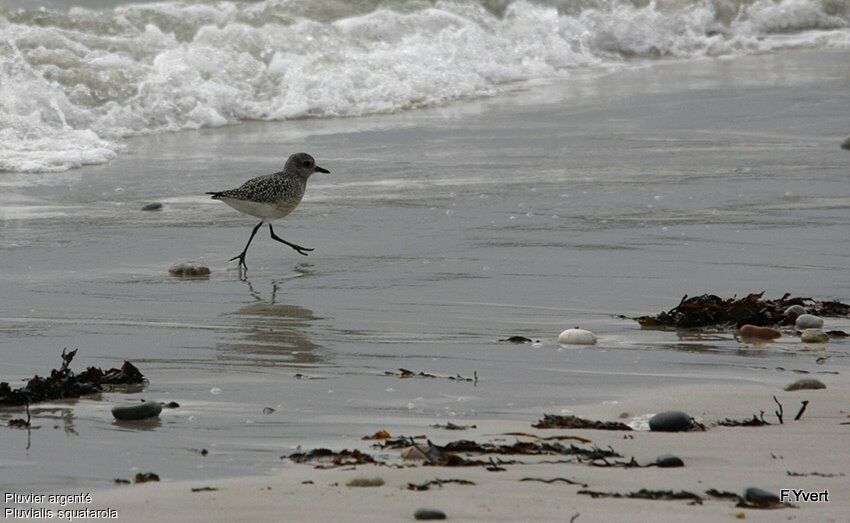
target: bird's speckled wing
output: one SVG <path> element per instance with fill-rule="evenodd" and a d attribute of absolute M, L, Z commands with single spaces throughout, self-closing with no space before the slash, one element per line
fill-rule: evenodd
<path fill-rule="evenodd" d="M 302 181 L 294 177 L 282 176 L 283 172 L 256 177 L 249 180 L 238 188 L 224 191 L 210 193 L 213 199 L 219 199 L 226 198 L 252 201 L 259 203 L 273 203 L 285 199 L 300 199 L 304 191 L 304 185 Z"/>

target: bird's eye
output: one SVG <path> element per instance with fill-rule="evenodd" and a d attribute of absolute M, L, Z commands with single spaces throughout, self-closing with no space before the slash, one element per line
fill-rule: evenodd
<path fill-rule="evenodd" d="M 303 164 L 303 166 L 308 168 L 311 167 L 311 162 L 309 161 L 304 161 Z"/>

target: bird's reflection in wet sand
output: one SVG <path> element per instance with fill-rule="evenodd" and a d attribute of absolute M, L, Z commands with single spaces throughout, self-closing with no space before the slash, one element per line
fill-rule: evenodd
<path fill-rule="evenodd" d="M 307 366 L 321 364 L 325 361 L 320 346 L 311 341 L 306 333 L 316 318 L 311 310 L 295 305 L 278 303 L 278 295 L 285 280 L 273 280 L 269 291 L 265 293 L 258 291 L 249 279 L 241 279 L 247 286 L 254 302 L 239 309 L 228 315 L 237 319 L 237 324 L 242 327 L 235 338 L 223 341 L 225 350 L 222 354 L 221 359 L 267 366 Z M 308 276 L 310 272 L 308 264 L 301 264 L 295 269 L 299 276 Z"/>

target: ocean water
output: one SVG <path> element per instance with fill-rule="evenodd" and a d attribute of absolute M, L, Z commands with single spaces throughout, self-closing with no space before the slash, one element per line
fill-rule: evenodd
<path fill-rule="evenodd" d="M 570 76 L 586 69 L 603 71 L 653 61 L 762 53 L 791 48 L 845 48 L 850 46 L 850 4 L 844 0 L 663 0 L 417 1 L 264 0 L 253 2 L 173 1 L 137 3 L 97 0 L 71 2 L 4 0 L 0 2 L 0 171 L 49 172 L 108 162 L 125 150 L 125 137 L 221 126 L 252 120 L 272 121 L 391 113 L 497 94 L 529 80 Z"/>
<path fill-rule="evenodd" d="M 55 173 L 2 173 L 0 197 L 0 379 L 17 385 L 56 366 L 63 347 L 80 349 L 73 368 L 120 366 L 125 359 L 134 362 L 150 379 L 144 390 L 34 405 L 32 431 L 4 428 L 0 442 L 0 486 L 10 491 L 109 488 L 114 480 L 153 470 L 165 480 L 211 480 L 222 476 L 279 473 L 294 465 L 282 458 L 298 447 L 350 448 L 379 429 L 406 435 L 425 433 L 439 443 L 457 437 L 428 426 L 449 421 L 490 427 L 493 420 L 529 425 L 545 413 L 576 413 L 660 386 L 699 383 L 727 389 L 743 383 L 763 385 L 764 397 L 730 407 L 730 418 L 773 409 L 772 395 L 805 370 L 831 386 L 832 372 L 848 373 L 850 342 L 836 338 L 825 347 L 802 344 L 792 333 L 766 346 L 739 343 L 731 333 L 686 333 L 642 330 L 628 316 L 656 313 L 676 305 L 684 294 L 767 292 L 849 300 L 847 224 L 850 208 L 848 153 L 837 146 L 846 134 L 850 88 L 847 50 L 804 51 L 674 62 L 545 82 L 498 96 L 388 115 L 265 122 L 127 138 L 127 150 L 109 164 Z M 284 238 L 317 250 L 303 258 L 259 232 L 249 251 L 246 279 L 226 260 L 241 250 L 254 222 L 202 194 L 278 168 L 284 156 L 299 149 L 311 152 L 332 174 L 312 177 L 302 206 L 274 228 Z M 179 402 L 153 423 L 126 426 L 111 419 L 111 406 L 141 399 Z M 576 324 L 598 333 L 597 347 L 559 348 L 557 333 Z M 212 268 L 211 278 L 187 281 L 167 275 L 169 265 L 194 259 Z M 402 368 L 446 376 L 478 376 L 478 383 L 434 378 L 401 379 L 384 374 Z M 497 340 L 521 334 L 541 343 L 515 346 Z M 828 319 L 827 328 L 850 330 L 850 319 Z M 161 212 L 140 211 L 149 200 L 165 204 Z M 23 413 L 3 408 L 0 426 Z"/>
<path fill-rule="evenodd" d="M 20 410 L 0 410 L 0 486 L 10 491 L 109 488 L 114 480 L 153 470 L 165 481 L 280 472 L 294 465 L 281 458 L 299 447 L 349 448 L 381 428 L 396 434 L 428 434 L 439 443 L 453 437 L 429 427 L 434 422 L 534 422 L 544 413 L 574 413 L 663 385 L 764 385 L 764 402 L 737 406 L 740 416 L 774 408 L 771 396 L 803 370 L 824 380 L 848 370 L 850 342 L 836 338 L 825 347 L 803 345 L 791 334 L 765 347 L 740 343 L 731 334 L 648 331 L 621 317 L 655 313 L 676 305 L 684 294 L 761 292 L 849 300 L 847 227 L 850 208 L 849 154 L 837 146 L 849 132 L 850 87 L 847 2 L 798 1 L 706 2 L 316 2 L 194 3 L 46 2 L 44 10 L 18 0 L 0 2 L 0 352 L 0 380 L 17 385 L 58 365 L 62 347 L 80 349 L 73 369 L 134 362 L 150 379 L 144 390 L 34 405 L 32 431 L 4 427 Z M 305 259 L 259 233 L 248 254 L 246 279 L 227 260 L 241 249 L 254 222 L 204 195 L 278 169 L 287 154 L 304 150 L 334 173 L 312 177 L 302 206 L 275 226 L 279 236 L 317 250 Z M 143 399 L 181 403 L 152 423 L 126 426 L 111 419 L 112 405 Z M 559 331 L 578 325 L 598 333 L 598 346 L 566 349 L 556 343 Z M 170 264 L 193 259 L 212 268 L 211 278 L 187 281 L 167 275 Z M 402 379 L 384 374 L 402 368 L 445 376 L 478 376 L 478 383 L 430 378 Z M 515 346 L 497 340 L 518 333 L 541 343 Z M 828 328 L 850 330 L 849 319 L 828 319 Z M 140 211 L 150 200 L 164 203 L 161 212 Z"/>

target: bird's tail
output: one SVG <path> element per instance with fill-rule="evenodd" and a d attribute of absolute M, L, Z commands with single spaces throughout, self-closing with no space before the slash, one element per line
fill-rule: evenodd
<path fill-rule="evenodd" d="M 222 193 L 223 192 L 206 192 L 205 194 L 211 195 L 212 199 L 218 199 L 221 197 Z"/>

